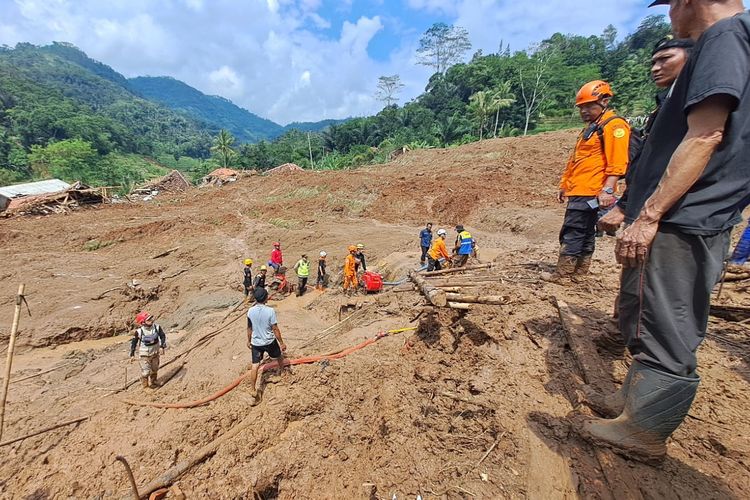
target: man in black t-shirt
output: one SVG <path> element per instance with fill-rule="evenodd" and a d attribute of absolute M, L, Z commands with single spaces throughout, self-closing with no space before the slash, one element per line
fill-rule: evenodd
<path fill-rule="evenodd" d="M 625 216 L 634 222 L 619 235 L 615 251 L 618 262 L 624 265 L 621 287 L 620 326 L 634 360 L 619 395 L 620 414 L 615 420 L 589 419 L 579 427 L 585 437 L 636 458 L 657 459 L 666 455 L 666 441 L 687 415 L 699 385 L 696 352 L 706 332 L 711 292 L 720 275 L 732 227 L 741 220 L 740 214 L 750 199 L 750 93 L 750 13 L 745 12 L 741 0 L 671 0 L 670 16 L 676 36 L 697 40 L 690 58 L 656 119 L 631 182 Z M 652 5 L 669 4 L 668 0 L 656 0 Z"/>

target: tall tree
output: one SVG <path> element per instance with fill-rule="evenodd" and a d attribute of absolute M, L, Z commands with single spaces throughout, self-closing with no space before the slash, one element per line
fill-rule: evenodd
<path fill-rule="evenodd" d="M 551 54 L 546 51 L 537 51 L 529 60 L 526 69 L 522 66 L 518 66 L 518 81 L 524 106 L 525 121 L 523 135 L 527 135 L 531 119 L 538 110 L 542 103 L 550 80 L 547 73 L 550 65 Z"/>
<path fill-rule="evenodd" d="M 420 39 L 420 45 L 417 51 L 419 59 L 418 63 L 432 68 L 437 73 L 444 73 L 452 65 L 460 62 L 465 53 L 471 49 L 468 31 L 464 27 L 449 25 L 442 23 L 434 23 Z"/>
<path fill-rule="evenodd" d="M 235 141 L 235 139 L 229 131 L 222 129 L 217 136 L 211 149 L 212 153 L 214 153 L 219 160 L 220 165 L 225 168 L 229 167 L 230 164 L 236 154 L 232 147 Z"/>
<path fill-rule="evenodd" d="M 398 101 L 398 95 L 405 85 L 401 81 L 400 77 L 397 73 L 396 75 L 386 76 L 380 76 L 378 81 L 377 90 L 375 94 L 376 99 L 384 103 L 384 106 L 388 107 L 394 104 Z"/>

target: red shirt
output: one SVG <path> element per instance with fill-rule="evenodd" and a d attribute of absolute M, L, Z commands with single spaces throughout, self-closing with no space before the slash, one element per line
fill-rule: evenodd
<path fill-rule="evenodd" d="M 274 249 L 271 253 L 271 262 L 275 264 L 281 265 L 283 263 L 282 258 L 282 253 L 280 249 Z"/>

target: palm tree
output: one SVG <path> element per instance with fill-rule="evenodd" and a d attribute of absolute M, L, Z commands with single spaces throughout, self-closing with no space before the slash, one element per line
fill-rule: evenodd
<path fill-rule="evenodd" d="M 214 141 L 214 145 L 211 148 L 211 152 L 218 156 L 220 163 L 223 168 L 229 167 L 231 161 L 236 155 L 235 151 L 231 148 L 235 140 L 231 133 L 222 128 Z"/>
<path fill-rule="evenodd" d="M 493 136 L 497 138 L 497 133 L 500 109 L 507 108 L 516 101 L 515 96 L 511 89 L 511 85 L 509 81 L 504 81 L 497 86 L 493 93 L 492 98 L 493 107 L 495 108 L 496 112 Z"/>
<path fill-rule="evenodd" d="M 488 91 L 479 91 L 470 96 L 470 109 L 474 115 L 478 123 L 479 138 L 480 142 L 483 138 L 483 134 L 487 121 L 488 117 L 494 110 L 492 107 L 492 98 Z"/>

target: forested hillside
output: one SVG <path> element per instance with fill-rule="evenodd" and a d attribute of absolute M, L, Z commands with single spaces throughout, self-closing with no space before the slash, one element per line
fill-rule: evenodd
<path fill-rule="evenodd" d="M 227 99 L 217 96 L 209 96 L 178 80 L 168 77 L 138 77 L 128 80 L 129 85 L 135 92 L 148 99 L 159 103 L 171 109 L 182 111 L 208 124 L 217 131 L 222 128 L 227 129 L 241 142 L 255 142 L 265 139 L 272 139 L 282 134 L 284 128 L 274 122 L 260 117 L 234 104 Z"/>
<path fill-rule="evenodd" d="M 344 121 L 330 120 L 314 123 L 296 123 L 283 127 L 254 115 L 222 98 L 208 96 L 172 78 L 139 78 L 129 81 L 105 64 L 92 60 L 72 45 L 61 43 L 39 48 L 29 44 L 0 48 L 0 184 L 51 176 L 124 187 L 164 171 L 164 167 L 184 169 L 196 177 L 217 166 L 265 169 L 290 161 L 307 168 L 338 169 L 387 160 L 392 152 L 405 146 L 411 148 L 448 147 L 492 137 L 512 136 L 580 125 L 572 100 L 581 84 L 599 77 L 610 81 L 615 91 L 614 105 L 626 116 L 642 116 L 651 110 L 655 88 L 648 77 L 652 46 L 671 30 L 661 15 L 646 18 L 635 32 L 620 39 L 611 25 L 600 36 L 554 35 L 528 50 L 513 52 L 502 43 L 495 54 L 476 52 L 469 58 L 471 47 L 466 29 L 436 23 L 421 38 L 417 61 L 432 68 L 433 74 L 421 95 L 399 107 L 401 85 L 399 75 L 382 76 L 372 87 L 384 106 L 378 114 Z M 454 55 L 447 60 L 438 55 L 447 53 Z M 269 137 L 252 145 L 246 142 Z"/>

